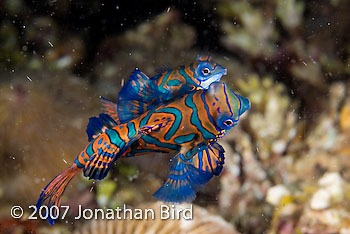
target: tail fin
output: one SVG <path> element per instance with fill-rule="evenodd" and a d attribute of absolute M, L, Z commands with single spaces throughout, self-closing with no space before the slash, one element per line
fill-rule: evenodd
<path fill-rule="evenodd" d="M 161 201 L 178 203 L 185 202 L 189 202 L 195 199 L 197 191 L 213 177 L 213 174 L 207 171 L 203 171 L 195 167 L 187 162 L 182 161 L 182 160 L 178 155 L 174 161 L 171 166 L 167 180 L 162 187 L 153 194 L 154 197 Z"/>
<path fill-rule="evenodd" d="M 125 123 L 139 116 L 148 110 L 150 105 L 152 105 L 155 99 L 155 94 L 156 88 L 152 80 L 145 74 L 139 70 L 134 70 L 131 75 L 129 79 L 123 87 L 120 92 L 118 97 L 117 110 L 120 123 Z"/>
<path fill-rule="evenodd" d="M 67 186 L 70 181 L 82 168 L 78 168 L 76 163 L 73 163 L 71 166 L 61 173 L 56 176 L 44 189 L 41 193 L 38 200 L 35 206 L 39 209 L 48 198 L 48 209 L 49 211 L 52 206 L 55 206 L 60 207 L 61 198 Z M 53 213 L 51 218 L 49 213 L 47 220 L 52 225 L 54 224 L 56 219 L 55 220 L 57 210 L 56 209 L 52 209 Z"/>

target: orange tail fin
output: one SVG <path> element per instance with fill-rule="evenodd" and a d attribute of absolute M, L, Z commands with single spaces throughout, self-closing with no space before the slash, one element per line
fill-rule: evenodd
<path fill-rule="evenodd" d="M 56 176 L 44 189 L 41 193 L 38 200 L 35 206 L 39 209 L 48 198 L 48 209 L 49 211 L 52 206 L 55 206 L 60 207 L 61 198 L 67 186 L 70 181 L 76 174 L 82 170 L 82 168 L 78 168 L 76 163 L 73 163 L 71 166 L 61 173 Z M 52 211 L 54 212 L 53 217 L 48 216 L 47 221 L 52 225 L 54 224 L 56 219 L 52 218 L 57 216 L 56 215 L 57 210 L 53 209 Z"/>

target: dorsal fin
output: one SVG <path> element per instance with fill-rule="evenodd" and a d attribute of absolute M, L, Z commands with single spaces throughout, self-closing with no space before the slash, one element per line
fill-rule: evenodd
<path fill-rule="evenodd" d="M 157 74 L 161 74 L 166 72 L 170 70 L 171 68 L 169 64 L 165 64 L 155 69 L 155 71 Z"/>
<path fill-rule="evenodd" d="M 212 57 L 210 55 L 198 54 L 196 60 L 199 61 L 203 61 L 212 62 Z"/>
<path fill-rule="evenodd" d="M 118 97 L 117 110 L 120 123 L 124 123 L 136 118 L 148 110 L 148 107 L 153 104 L 153 100 L 156 98 L 155 93 L 157 89 L 155 85 L 151 79 L 145 74 L 136 68 L 126 83 L 121 90 Z"/>
<path fill-rule="evenodd" d="M 102 113 L 98 116 L 100 117 L 93 117 L 89 118 L 89 122 L 87 126 L 86 133 L 87 133 L 89 142 L 93 140 L 94 138 L 108 129 L 109 129 L 117 125 L 117 124 L 109 115 Z"/>
<path fill-rule="evenodd" d="M 111 101 L 101 96 L 100 96 L 102 107 L 102 112 L 106 114 L 113 118 L 113 120 L 117 123 L 119 123 L 119 118 L 117 112 L 117 105 Z"/>

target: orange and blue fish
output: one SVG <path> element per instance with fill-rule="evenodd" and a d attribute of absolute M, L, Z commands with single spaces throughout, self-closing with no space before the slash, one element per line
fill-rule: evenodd
<path fill-rule="evenodd" d="M 221 172 L 224 162 L 224 150 L 216 141 L 221 138 L 233 127 L 237 124 L 242 114 L 250 108 L 249 100 L 235 93 L 224 83 L 214 82 L 207 89 L 195 90 L 176 99 L 158 105 L 126 123 L 118 124 L 108 115 L 103 114 L 98 118 L 91 118 L 90 123 L 96 122 L 96 124 L 90 124 L 88 133 L 90 141 L 83 151 L 79 154 L 73 164 L 67 169 L 55 177 L 43 190 L 36 204 L 38 208 L 48 199 L 48 207 L 55 205 L 59 207 L 62 195 L 70 180 L 78 173 L 83 171 L 84 175 L 92 179 L 104 179 L 114 162 L 122 158 L 136 155 L 133 145 L 137 145 L 137 153 L 148 153 L 158 150 L 162 152 L 177 153 L 172 161 L 168 177 L 163 186 L 152 195 L 161 201 L 181 203 L 195 200 L 196 192 L 214 176 L 218 176 Z M 51 225 L 56 220 L 49 216 L 48 220 Z"/>
<path fill-rule="evenodd" d="M 139 116 L 148 110 L 159 104 L 172 99 L 177 98 L 194 90 L 207 89 L 212 82 L 220 81 L 222 76 L 227 74 L 226 68 L 214 62 L 211 56 L 198 55 L 196 61 L 190 64 L 169 69 L 158 70 L 159 74 L 152 77 L 149 77 L 138 69 L 135 69 L 128 80 L 119 93 L 116 104 L 102 97 L 101 96 L 104 113 L 110 116 L 118 123 L 124 123 Z"/>

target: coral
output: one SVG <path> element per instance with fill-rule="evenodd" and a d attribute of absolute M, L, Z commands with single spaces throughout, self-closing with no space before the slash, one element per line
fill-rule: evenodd
<path fill-rule="evenodd" d="M 270 56 L 276 52 L 276 48 L 275 43 L 278 38 L 278 34 L 276 34 L 274 26 L 273 16 L 270 11 L 264 14 L 260 11 L 256 10 L 248 1 L 220 1 L 218 7 L 218 13 L 223 16 L 224 19 L 221 25 L 222 30 L 227 34 L 222 39 L 222 44 L 229 50 L 233 50 L 240 49 L 251 56 Z M 234 20 L 232 25 L 232 19 Z"/>
<path fill-rule="evenodd" d="M 321 232 L 330 233 L 346 233 L 349 228 L 350 215 L 347 210 L 349 209 L 349 197 L 347 196 L 345 191 L 349 188 L 349 184 L 344 182 L 340 175 L 337 173 L 326 173 L 318 181 L 318 187 L 311 184 L 302 186 L 300 190 L 296 190 L 290 195 L 284 198 L 279 204 L 275 204 L 276 210 L 270 230 L 270 233 L 280 233 L 288 229 L 290 231 L 286 232 L 291 234 L 292 230 L 303 233 L 317 233 Z"/>

